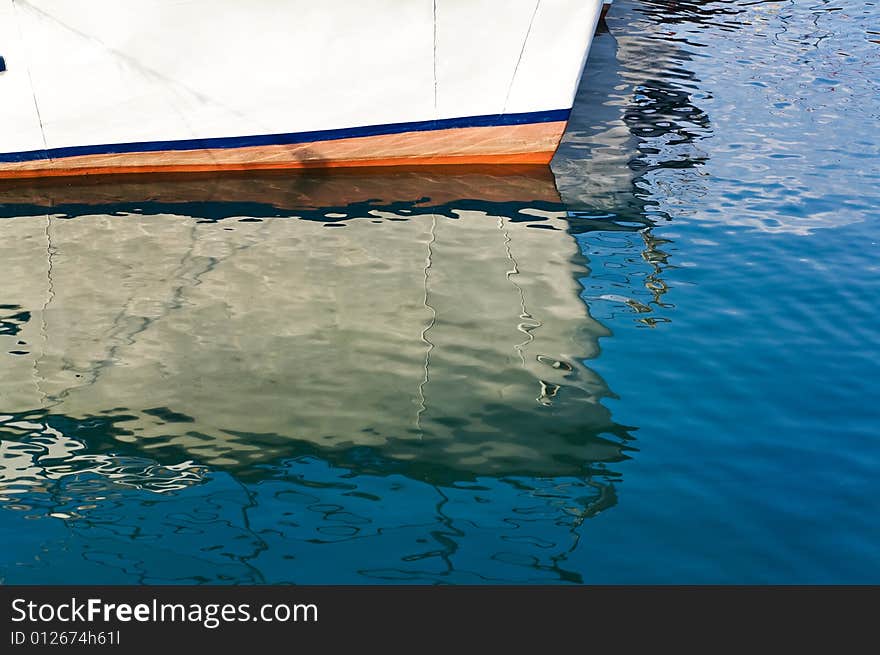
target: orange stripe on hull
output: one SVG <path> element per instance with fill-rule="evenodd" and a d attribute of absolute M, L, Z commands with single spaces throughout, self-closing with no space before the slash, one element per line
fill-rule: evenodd
<path fill-rule="evenodd" d="M 470 164 L 548 164 L 552 158 L 566 125 L 565 121 L 520 125 L 447 129 L 428 132 L 411 132 L 289 145 L 278 145 L 235 148 L 86 155 L 53 160 L 42 160 L 0 164 L 0 179 L 53 177 L 129 173 L 236 171 L 280 169 L 305 169 Z"/>

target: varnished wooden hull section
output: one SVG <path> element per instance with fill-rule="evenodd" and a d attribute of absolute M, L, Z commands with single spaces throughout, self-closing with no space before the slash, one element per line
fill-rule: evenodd
<path fill-rule="evenodd" d="M 535 124 L 458 128 L 339 139 L 317 142 L 247 147 L 96 154 L 17 162 L 0 162 L 0 179 L 54 177 L 103 174 L 301 169 L 468 164 L 548 164 L 566 126 L 565 120 Z"/>

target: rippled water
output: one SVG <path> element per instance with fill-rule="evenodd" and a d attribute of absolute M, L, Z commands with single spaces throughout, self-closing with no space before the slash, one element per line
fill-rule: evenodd
<path fill-rule="evenodd" d="M 855 1 L 685 2 L 618 0 L 594 46 L 568 133 L 550 171 L 529 169 L 109 181 L 3 188 L 0 200 L 0 579 L 7 583 L 669 582 L 880 583 L 878 356 L 878 219 L 880 215 L 880 5 Z"/>

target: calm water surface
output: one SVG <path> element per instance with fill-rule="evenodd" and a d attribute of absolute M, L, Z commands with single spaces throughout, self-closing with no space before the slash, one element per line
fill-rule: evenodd
<path fill-rule="evenodd" d="M 880 284 L 880 4 L 847 0 L 689 2 L 618 0 L 593 49 L 568 133 L 550 171 L 537 169 L 141 180 L 0 189 L 0 581 L 7 583 L 632 583 L 880 583 L 880 406 L 878 299 Z"/>

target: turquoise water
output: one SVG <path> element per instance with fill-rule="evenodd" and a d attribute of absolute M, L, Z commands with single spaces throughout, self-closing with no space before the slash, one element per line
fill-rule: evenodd
<path fill-rule="evenodd" d="M 526 170 L 204 178 L 4 189 L 0 196 L 0 577 L 4 583 L 880 583 L 878 355 L 880 164 L 880 5 L 860 2 L 676 2 L 616 0 L 605 29 L 597 36 L 568 132 L 550 171 Z"/>

